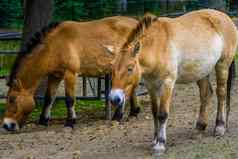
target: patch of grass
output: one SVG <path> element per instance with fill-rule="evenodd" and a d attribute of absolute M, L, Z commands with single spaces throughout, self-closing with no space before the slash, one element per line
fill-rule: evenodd
<path fill-rule="evenodd" d="M 15 55 L 0 55 L 0 76 L 5 76 L 9 75 L 11 68 L 12 65 L 15 59 Z M 0 51 L 15 51 L 19 50 L 20 46 L 20 41 L 18 40 L 13 40 L 9 41 L 0 41 Z"/>
<path fill-rule="evenodd" d="M 4 67 L 0 69 L 0 76 L 7 76 L 10 72 L 10 68 Z"/>
<path fill-rule="evenodd" d="M 3 40 L 5 41 L 0 41 L 0 49 L 1 51 L 6 50 L 19 50 L 21 42 L 20 40 Z"/>
<path fill-rule="evenodd" d="M 76 112 L 83 112 L 98 111 L 104 109 L 104 101 L 98 100 L 79 100 L 81 101 L 77 101 L 75 105 Z M 60 100 L 56 101 L 52 109 L 51 114 L 52 118 L 65 118 L 66 116 L 66 106 L 64 101 L 63 100 Z M 34 110 L 31 114 L 29 119 L 30 121 L 34 121 L 38 120 L 42 109 L 42 107 L 41 105 L 37 105 Z M 2 116 L 4 112 L 5 108 L 5 104 L 4 103 L 0 103 L 0 116 Z"/>

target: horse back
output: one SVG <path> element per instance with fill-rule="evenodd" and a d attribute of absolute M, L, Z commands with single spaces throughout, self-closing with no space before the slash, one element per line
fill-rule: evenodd
<path fill-rule="evenodd" d="M 177 62 L 178 82 L 191 82 L 196 81 L 208 75 L 212 70 L 215 66 L 219 60 L 224 61 L 228 64 L 233 60 L 237 46 L 238 42 L 237 30 L 233 22 L 230 17 L 223 13 L 218 11 L 207 9 L 209 10 L 203 10 L 192 12 L 188 14 L 178 18 L 174 20 L 174 28 L 173 35 L 171 38 L 171 48 L 172 54 L 176 54 Z"/>
<path fill-rule="evenodd" d="M 127 17 L 117 16 L 115 17 L 110 17 L 99 20 L 92 21 L 88 22 L 79 22 L 67 21 L 61 24 L 58 29 L 55 33 L 51 38 L 52 40 L 48 44 L 52 51 L 52 55 L 57 59 L 59 67 L 64 66 L 80 74 L 85 75 L 96 76 L 110 71 L 110 63 L 115 56 L 109 54 L 103 45 L 111 45 L 115 47 L 119 47 L 123 44 L 126 37 L 133 28 L 137 25 L 137 20 Z"/>
<path fill-rule="evenodd" d="M 145 45 L 140 56 L 140 60 L 143 70 L 150 70 L 155 74 L 159 74 L 161 79 L 163 79 L 170 75 L 178 79 L 179 82 L 191 82 L 199 80 L 209 74 L 219 60 L 226 60 L 228 64 L 233 60 L 238 41 L 237 30 L 232 20 L 225 14 L 218 11 L 208 9 L 206 10 L 194 11 L 177 18 L 158 18 L 156 22 L 144 32 L 146 38 L 143 39 Z"/>
<path fill-rule="evenodd" d="M 234 52 L 237 46 L 238 38 L 238 34 L 237 29 L 234 23 L 230 17 L 224 13 L 215 10 L 209 9 L 202 9 L 204 10 L 195 11 L 184 15 L 174 20 L 178 23 L 182 25 L 187 30 L 186 37 L 187 41 L 194 41 L 198 40 L 196 44 L 199 44 L 199 40 L 204 41 L 209 45 L 208 39 L 215 39 L 213 38 L 219 36 L 221 37 L 223 41 L 223 45 L 222 58 L 228 57 L 234 55 Z M 177 35 L 180 36 L 182 35 Z"/>

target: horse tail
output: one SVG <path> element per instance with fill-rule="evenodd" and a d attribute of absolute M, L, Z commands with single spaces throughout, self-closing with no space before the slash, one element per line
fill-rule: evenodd
<path fill-rule="evenodd" d="M 226 112 L 226 126 L 228 129 L 229 124 L 228 126 L 229 119 L 230 109 L 230 104 L 231 94 L 232 86 L 234 86 L 235 79 L 236 73 L 235 68 L 236 70 L 235 65 L 235 58 L 234 58 L 229 68 L 229 71 L 227 83 L 227 96 L 226 105 L 227 103 Z"/>

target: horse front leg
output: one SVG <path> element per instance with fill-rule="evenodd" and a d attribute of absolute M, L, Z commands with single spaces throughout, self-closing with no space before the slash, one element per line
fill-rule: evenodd
<path fill-rule="evenodd" d="M 76 80 L 77 76 L 76 73 L 71 72 L 67 71 L 65 74 L 64 80 L 65 82 L 65 90 L 66 100 L 65 100 L 67 108 L 67 117 L 65 125 L 65 127 L 69 127 L 73 128 L 76 122 L 76 114 L 74 105 L 75 103 L 75 90 Z"/>
<path fill-rule="evenodd" d="M 161 86 L 160 95 L 160 105 L 159 109 L 158 108 L 153 108 L 159 110 L 154 110 L 158 112 L 155 115 L 155 111 L 153 114 L 154 114 L 154 120 L 155 128 L 158 126 L 158 130 L 155 129 L 155 134 L 157 130 L 157 140 L 156 143 L 153 148 L 156 153 L 162 153 L 165 151 L 166 137 L 166 132 L 167 122 L 169 114 L 170 107 L 173 91 L 175 80 L 171 78 L 166 78 L 163 82 Z"/>
<path fill-rule="evenodd" d="M 134 89 L 130 98 L 130 112 L 129 116 L 133 116 L 137 117 L 137 116 L 140 112 L 140 106 L 138 106 L 138 103 L 136 93 Z"/>
<path fill-rule="evenodd" d="M 44 100 L 44 104 L 42 112 L 40 116 L 39 123 L 41 125 L 48 126 L 49 124 L 50 115 L 52 106 L 54 102 L 57 89 L 61 80 L 63 79 L 59 78 L 58 78 L 52 75 L 51 74 L 48 78 L 47 85 L 47 87 Z"/>
<path fill-rule="evenodd" d="M 159 90 L 149 89 L 148 88 L 151 100 L 151 104 L 152 104 L 151 106 L 152 112 L 154 123 L 154 138 L 152 142 L 153 145 L 156 145 L 158 141 L 159 136 L 158 135 L 159 130 L 158 117 L 159 102 L 159 98 L 158 96 Z"/>

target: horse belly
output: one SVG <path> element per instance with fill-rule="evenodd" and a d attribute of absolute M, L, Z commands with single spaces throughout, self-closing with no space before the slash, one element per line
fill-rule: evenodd
<path fill-rule="evenodd" d="M 187 61 L 181 64 L 180 68 L 179 66 L 178 74 L 177 83 L 183 83 L 194 82 L 199 80 L 206 76 L 211 72 L 215 65 L 217 61 L 216 60 L 210 61 L 204 59 L 202 60 L 195 60 Z"/>
<path fill-rule="evenodd" d="M 207 49 L 198 49 L 198 53 L 187 52 L 186 54 L 182 54 L 181 58 L 180 63 L 178 66 L 178 74 L 177 83 L 183 83 L 194 82 L 199 80 L 210 74 L 218 61 L 220 58 L 222 54 L 223 48 L 223 41 L 221 37 L 220 36 L 216 36 Z"/>

